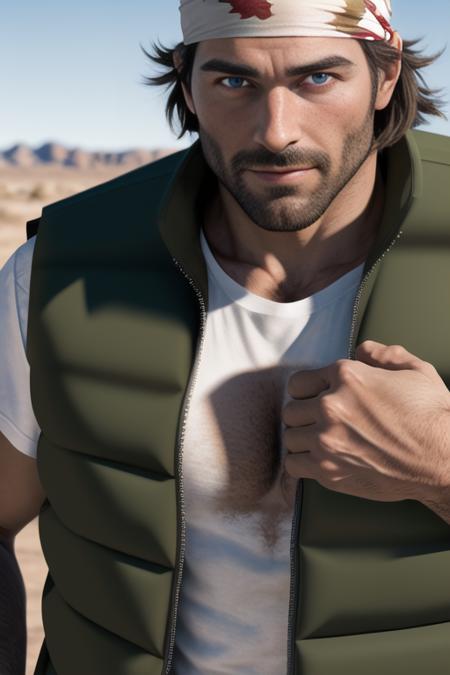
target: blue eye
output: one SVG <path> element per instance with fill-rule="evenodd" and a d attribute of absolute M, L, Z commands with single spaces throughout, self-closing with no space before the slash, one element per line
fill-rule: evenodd
<path fill-rule="evenodd" d="M 330 78 L 329 74 L 325 73 L 316 73 L 310 76 L 315 84 L 322 85 L 327 83 L 329 76 Z"/>
<path fill-rule="evenodd" d="M 227 88 L 236 90 L 248 87 L 243 85 L 248 81 L 244 78 L 239 76 L 227 76 L 229 77 L 222 78 L 220 82 Z M 330 74 L 318 72 L 319 73 L 314 73 L 306 78 L 312 80 L 312 85 L 322 86 L 327 84 L 332 76 Z M 224 84 L 227 80 L 229 84 Z"/>
<path fill-rule="evenodd" d="M 230 76 L 226 78 L 224 78 L 223 83 L 226 79 L 227 80 L 231 83 L 231 86 L 226 87 L 236 89 L 242 88 L 243 87 L 238 86 L 244 82 L 245 82 L 244 78 L 235 76 Z"/>

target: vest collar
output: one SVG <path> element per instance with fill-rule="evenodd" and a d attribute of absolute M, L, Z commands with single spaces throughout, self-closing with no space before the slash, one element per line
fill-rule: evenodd
<path fill-rule="evenodd" d="M 198 138 L 188 150 L 182 153 L 181 160 L 171 178 L 163 198 L 158 216 L 158 224 L 161 235 L 172 257 L 176 258 L 201 292 L 206 302 L 208 298 L 208 284 L 207 269 L 200 243 L 200 230 L 202 222 L 202 207 L 205 197 L 214 186 L 215 177 L 206 162 Z M 412 131 L 408 131 L 404 137 L 394 145 L 383 151 L 385 163 L 385 198 L 382 219 L 373 244 L 365 263 L 364 275 L 383 253 L 398 233 L 414 203 L 420 197 L 422 190 L 422 170 L 420 154 Z"/>

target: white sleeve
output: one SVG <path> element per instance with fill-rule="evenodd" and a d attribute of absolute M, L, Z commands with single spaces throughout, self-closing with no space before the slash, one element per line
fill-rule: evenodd
<path fill-rule="evenodd" d="M 30 391 L 30 370 L 25 350 L 28 319 L 28 309 L 31 266 L 35 241 L 35 236 L 16 250 L 0 271 L 0 430 L 15 448 L 26 455 L 36 458 L 37 444 L 40 432 L 32 407 Z"/>

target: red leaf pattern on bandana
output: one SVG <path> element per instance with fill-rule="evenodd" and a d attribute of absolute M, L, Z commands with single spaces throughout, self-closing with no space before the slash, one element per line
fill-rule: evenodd
<path fill-rule="evenodd" d="M 246 19 L 254 16 L 262 20 L 268 19 L 272 16 L 271 7 L 271 3 L 265 0 L 218 0 L 221 2 L 229 4 L 232 6 L 230 13 L 239 13 L 241 19 Z"/>
<path fill-rule="evenodd" d="M 371 0 L 364 0 L 366 8 L 371 12 L 381 25 L 385 32 L 385 37 L 389 37 L 390 40 L 392 40 L 393 34 L 393 30 L 389 23 L 384 17 L 378 9 L 375 3 Z"/>

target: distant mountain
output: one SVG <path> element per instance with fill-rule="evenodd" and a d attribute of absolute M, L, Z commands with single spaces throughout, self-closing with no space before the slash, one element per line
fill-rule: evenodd
<path fill-rule="evenodd" d="M 30 166 L 36 163 L 36 159 L 32 150 L 32 149 L 25 145 L 21 144 L 20 145 L 16 145 L 6 150 L 0 154 L 0 158 L 4 160 L 5 163 L 10 164 L 26 167 Z"/>
<path fill-rule="evenodd" d="M 95 151 L 87 151 L 77 147 L 69 148 L 55 142 L 47 142 L 39 147 L 33 148 L 25 144 L 18 144 L 4 150 L 0 150 L 0 166 L 15 166 L 27 168 L 32 166 L 45 165 L 74 167 L 79 169 L 96 168 L 104 168 L 116 166 L 133 167 L 149 163 L 177 151 L 176 149 L 161 149 L 149 150 L 141 148 L 127 150 L 119 152 Z"/>

